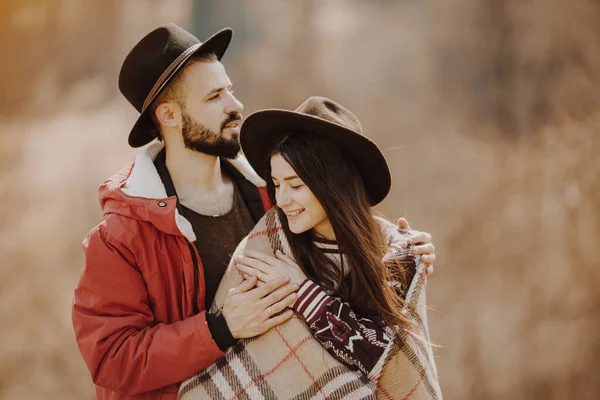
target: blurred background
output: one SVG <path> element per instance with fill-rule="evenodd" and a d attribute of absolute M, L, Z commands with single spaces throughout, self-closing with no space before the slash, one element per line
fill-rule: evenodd
<path fill-rule="evenodd" d="M 0 105 L 0 313 L 0 399 L 93 399 L 93 384 L 73 338 L 70 313 L 72 293 L 84 264 L 80 241 L 102 216 L 95 193 L 99 184 L 133 158 L 138 151 L 127 147 L 127 135 L 138 114 L 117 91 L 117 74 L 126 53 L 142 36 L 163 22 L 174 21 L 188 28 L 202 40 L 224 26 L 234 27 L 235 38 L 223 62 L 245 107 L 245 114 L 266 107 L 294 108 L 310 95 L 328 96 L 355 112 L 367 133 L 384 149 L 393 171 L 393 193 L 378 209 L 392 220 L 405 215 L 414 228 L 432 233 L 439 258 L 428 289 L 432 338 L 439 346 L 436 355 L 445 399 L 600 399 L 600 157 L 600 2 L 588 0 L 284 0 L 202 0 L 3 0 L 0 4 L 0 43 L 2 47 Z"/>

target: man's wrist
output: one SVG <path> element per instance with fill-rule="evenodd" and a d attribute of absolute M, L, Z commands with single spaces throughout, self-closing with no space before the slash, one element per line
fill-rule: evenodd
<path fill-rule="evenodd" d="M 220 350 L 224 352 L 230 347 L 237 343 L 237 340 L 233 337 L 225 319 L 222 313 L 220 312 L 216 314 L 206 313 L 206 318 L 209 329 L 213 338 Z"/>

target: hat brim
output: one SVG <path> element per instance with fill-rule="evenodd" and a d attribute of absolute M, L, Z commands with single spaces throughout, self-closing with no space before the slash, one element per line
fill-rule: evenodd
<path fill-rule="evenodd" d="M 255 171 L 265 180 L 272 179 L 266 175 L 268 158 L 274 146 L 287 134 L 291 132 L 303 133 L 308 132 L 328 138 L 339 144 L 351 157 L 364 183 L 366 191 L 372 205 L 376 205 L 385 199 L 391 188 L 391 174 L 387 163 L 383 154 L 376 144 L 366 137 L 335 123 L 313 116 L 287 110 L 271 109 L 255 112 L 248 117 L 241 126 L 240 137 L 241 147 L 247 159 Z"/>
<path fill-rule="evenodd" d="M 192 57 L 200 53 L 214 53 L 219 61 L 223 57 L 231 41 L 234 32 L 229 28 L 225 28 L 214 34 L 204 42 L 194 51 L 186 57 L 182 59 L 180 63 L 176 66 L 163 83 L 152 98 L 149 103 L 150 104 L 157 98 L 170 81 L 187 62 Z M 135 148 L 143 146 L 150 142 L 157 137 L 158 129 L 154 124 L 149 114 L 149 107 L 140 114 L 128 137 L 128 142 L 130 146 Z"/>

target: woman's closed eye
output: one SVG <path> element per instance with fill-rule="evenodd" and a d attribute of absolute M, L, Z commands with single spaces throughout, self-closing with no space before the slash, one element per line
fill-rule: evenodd
<path fill-rule="evenodd" d="M 296 190 L 304 186 L 303 184 L 299 184 L 295 185 L 289 185 L 290 188 Z M 280 185 L 278 184 L 274 184 L 274 187 L 276 190 L 280 188 Z"/>

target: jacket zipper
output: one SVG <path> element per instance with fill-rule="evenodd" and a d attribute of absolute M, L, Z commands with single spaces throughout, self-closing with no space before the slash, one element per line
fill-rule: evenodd
<path fill-rule="evenodd" d="M 198 281 L 198 264 L 195 252 L 193 246 L 190 241 L 189 242 L 186 238 L 186 242 L 191 253 L 193 264 L 193 270 L 194 272 L 193 277 L 194 281 L 193 302 L 193 310 L 194 316 L 200 312 L 199 309 L 197 297 L 198 297 L 199 282 Z"/>

